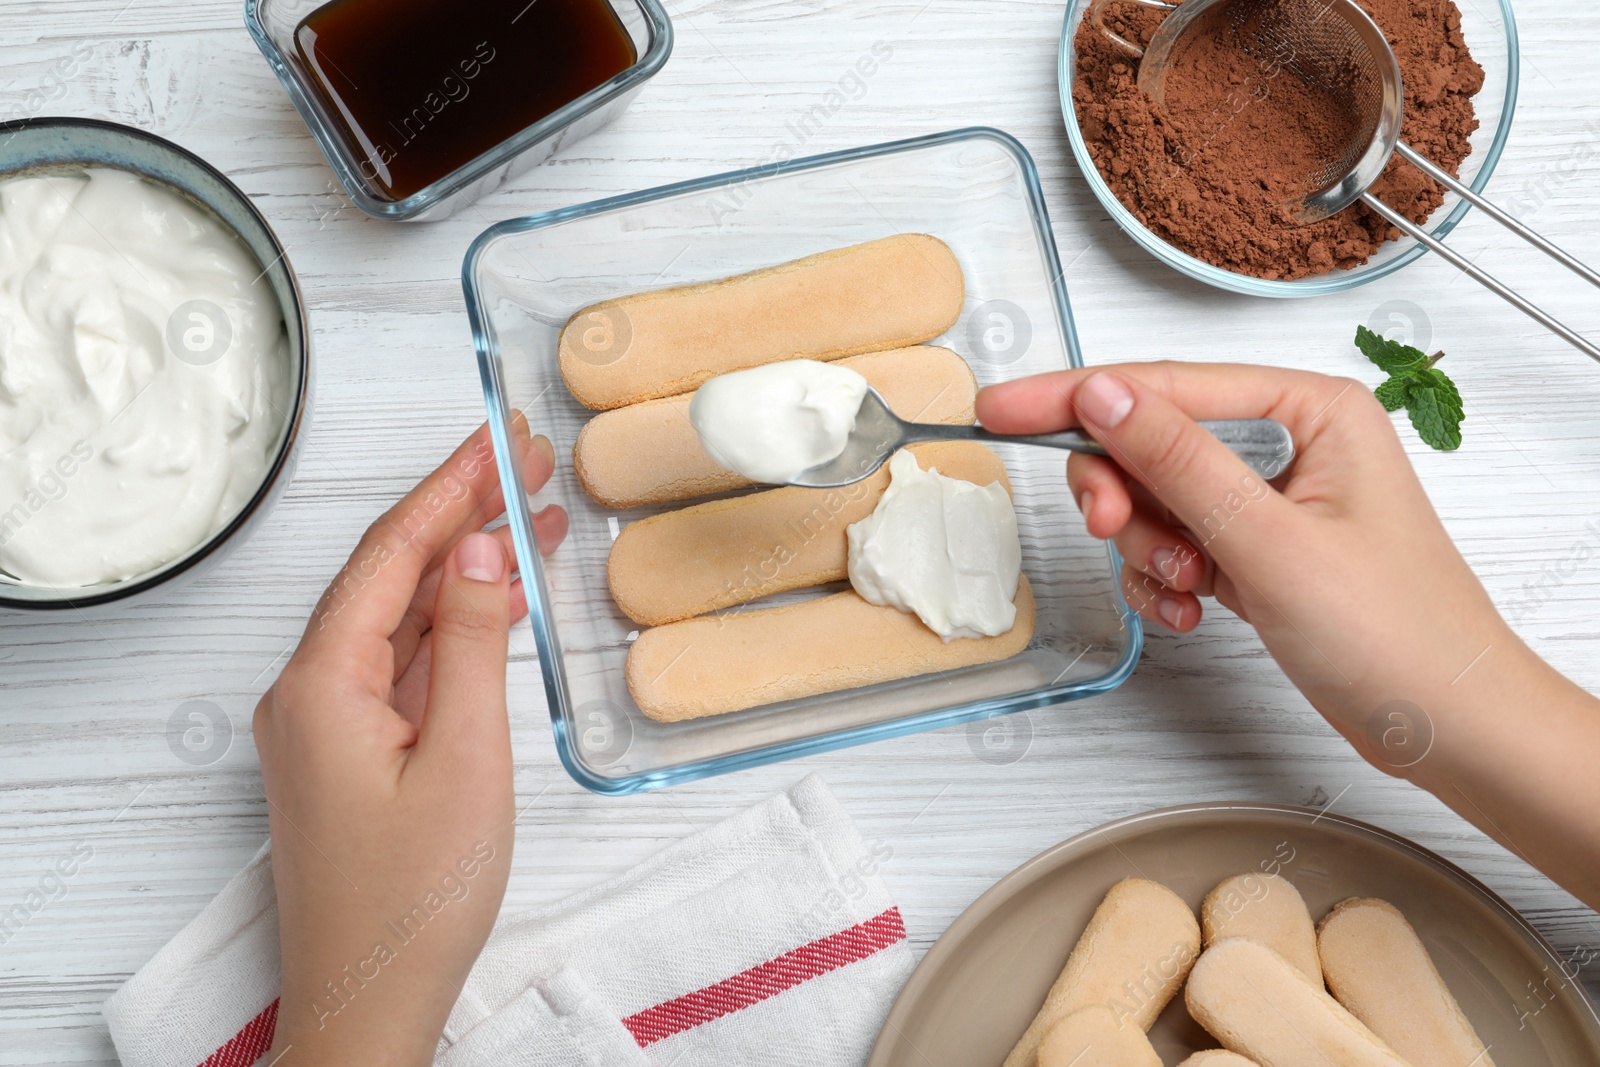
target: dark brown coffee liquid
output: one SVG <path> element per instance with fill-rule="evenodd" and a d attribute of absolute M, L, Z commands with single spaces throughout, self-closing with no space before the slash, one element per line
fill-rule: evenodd
<path fill-rule="evenodd" d="M 309 15 L 296 29 L 297 46 L 364 176 L 375 187 L 397 201 L 415 193 L 552 112 L 591 91 L 637 62 L 635 44 L 606 0 L 335 0 Z"/>

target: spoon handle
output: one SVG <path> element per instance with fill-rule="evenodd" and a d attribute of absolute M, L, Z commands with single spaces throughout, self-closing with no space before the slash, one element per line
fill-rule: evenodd
<path fill-rule="evenodd" d="M 1282 473 L 1294 456 L 1293 440 L 1286 427 L 1272 419 L 1241 419 L 1237 420 L 1203 421 L 1198 423 L 1241 458 L 1261 477 L 1269 479 Z M 974 440 L 993 443 L 1025 444 L 1103 456 L 1109 455 L 1104 446 L 1082 431 L 1072 430 L 1040 435 L 1005 435 L 993 433 L 978 427 L 904 423 L 904 443 L 923 440 Z"/>

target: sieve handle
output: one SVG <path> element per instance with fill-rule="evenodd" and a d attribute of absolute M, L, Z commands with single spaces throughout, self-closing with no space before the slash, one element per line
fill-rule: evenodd
<path fill-rule="evenodd" d="M 1396 153 L 1427 176 L 1463 198 L 1505 227 L 1582 277 L 1591 284 L 1600 287 L 1600 274 L 1529 228 L 1412 149 L 1401 141 L 1396 146 Z"/>
<path fill-rule="evenodd" d="M 1142 57 L 1144 53 L 1143 48 L 1129 41 L 1105 26 L 1104 21 L 1103 9 L 1111 3 L 1130 3 L 1167 12 L 1175 11 L 1177 4 L 1157 0 L 1091 0 L 1087 14 L 1089 20 L 1099 33 L 1134 57 Z"/>
<path fill-rule="evenodd" d="M 1492 291 L 1593 359 L 1600 361 L 1600 349 L 1478 267 L 1469 259 L 1450 248 L 1404 216 L 1393 209 L 1369 192 L 1364 192 L 1360 201 L 1391 224 L 1408 234 Z"/>

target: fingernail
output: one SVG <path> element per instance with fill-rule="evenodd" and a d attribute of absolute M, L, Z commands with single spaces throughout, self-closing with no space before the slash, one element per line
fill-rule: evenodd
<path fill-rule="evenodd" d="M 1178 554 L 1173 548 L 1161 547 L 1151 552 L 1150 565 L 1157 576 L 1167 583 L 1173 582 L 1177 577 L 1181 564 Z"/>
<path fill-rule="evenodd" d="M 1098 373 L 1090 377 L 1079 386 L 1075 396 L 1076 407 L 1086 420 L 1096 426 L 1108 429 L 1116 427 L 1125 419 L 1134 405 L 1134 397 L 1130 389 L 1121 379 L 1110 373 Z"/>
<path fill-rule="evenodd" d="M 1179 629 L 1182 617 L 1182 604 L 1177 598 L 1169 596 L 1160 596 L 1157 603 L 1157 611 L 1159 616 L 1168 627 L 1174 630 Z"/>
<path fill-rule="evenodd" d="M 504 573 L 505 565 L 504 555 L 498 543 L 492 536 L 482 533 L 473 533 L 462 539 L 456 550 L 462 576 L 470 580 L 488 583 L 498 582 Z"/>
<path fill-rule="evenodd" d="M 514 436 L 521 438 L 527 438 L 530 427 L 526 416 L 524 412 L 518 410 L 513 413 L 511 421 L 511 425 Z"/>
<path fill-rule="evenodd" d="M 546 460 L 553 467 L 555 459 L 553 444 L 548 437 L 539 433 L 532 438 L 532 445 Z"/>
<path fill-rule="evenodd" d="M 1091 512 L 1094 504 L 1095 498 L 1092 490 L 1085 490 L 1080 496 L 1078 501 L 1081 514 L 1087 519 Z"/>

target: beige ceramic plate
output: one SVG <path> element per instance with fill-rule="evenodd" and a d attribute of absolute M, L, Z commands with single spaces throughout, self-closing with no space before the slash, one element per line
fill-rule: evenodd
<path fill-rule="evenodd" d="M 1581 987 L 1567 977 L 1575 971 L 1514 910 L 1466 873 L 1426 849 L 1364 823 L 1289 806 L 1212 804 L 1161 810 L 1117 821 L 1059 844 L 1021 866 L 980 897 L 952 924 L 915 970 L 890 1012 L 867 1067 L 997 1067 L 1030 1021 L 1105 892 L 1122 877 L 1145 877 L 1167 885 L 1197 908 L 1205 893 L 1225 877 L 1252 870 L 1280 874 L 1294 882 L 1316 919 L 1348 896 L 1376 896 L 1395 903 L 1413 924 L 1457 1000 L 1501 1067 L 1600 1064 L 1600 1020 Z M 1150 1037 L 1168 1067 L 1193 1051 L 1217 1045 L 1189 1017 L 1179 995 L 1155 1024 Z"/>

